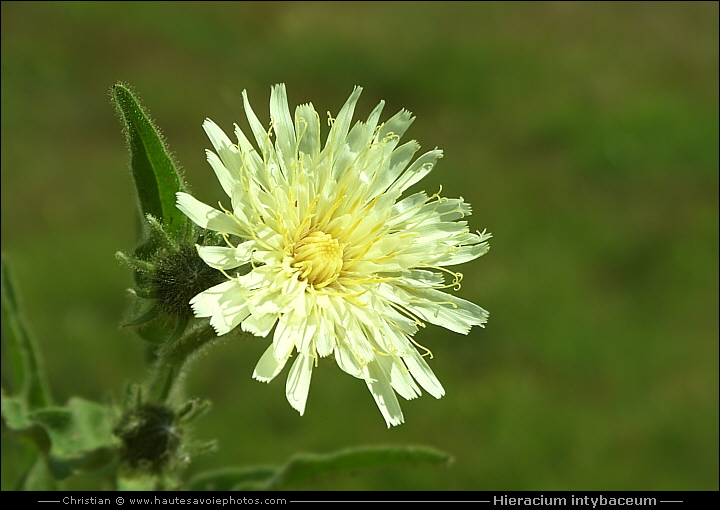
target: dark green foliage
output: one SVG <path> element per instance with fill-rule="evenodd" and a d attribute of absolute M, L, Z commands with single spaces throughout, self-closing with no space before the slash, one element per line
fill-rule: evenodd
<path fill-rule="evenodd" d="M 189 219 L 175 207 L 175 192 L 185 190 L 185 186 L 158 129 L 154 126 L 147 113 L 127 87 L 122 84 L 115 84 L 112 89 L 112 95 L 123 122 L 131 156 L 130 163 L 143 217 L 150 215 L 158 219 L 172 236 L 182 236 L 188 227 Z"/>

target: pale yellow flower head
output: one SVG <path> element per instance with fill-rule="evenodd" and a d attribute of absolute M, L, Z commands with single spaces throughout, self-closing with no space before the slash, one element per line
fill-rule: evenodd
<path fill-rule="evenodd" d="M 487 252 L 490 234 L 470 232 L 463 218 L 470 215 L 470 206 L 462 200 L 418 193 L 401 198 L 404 191 L 428 174 L 442 154 L 437 148 L 413 159 L 420 146 L 414 141 L 399 145 L 400 138 L 415 119 L 405 109 L 379 124 L 383 101 L 372 111 L 366 121 L 350 124 L 361 89 L 357 87 L 331 124 L 325 145 L 320 142 L 321 119 L 311 104 L 299 105 L 291 116 L 283 84 L 272 88 L 270 104 L 271 128 L 262 127 L 243 92 L 245 108 L 255 145 L 235 126 L 236 144 L 214 123 L 207 119 L 203 126 L 217 152 L 207 151 L 208 159 L 232 205 L 229 209 L 217 210 L 184 193 L 178 193 L 178 207 L 199 226 L 222 233 L 228 242 L 226 247 L 198 246 L 199 254 L 207 264 L 225 272 L 228 280 L 197 295 L 190 303 L 197 317 L 207 317 L 219 336 L 239 327 L 257 336 L 272 338 L 272 342 L 257 364 L 253 376 L 260 381 L 271 381 L 293 357 L 286 387 L 288 402 L 303 415 L 312 373 L 320 358 L 332 356 L 342 370 L 365 381 L 389 427 L 405 421 L 395 393 L 409 400 L 420 395 L 420 387 L 438 399 L 445 392 L 411 338 L 424 321 L 464 334 L 487 321 L 486 310 L 444 291 L 458 284 L 461 275 L 444 268 L 475 259 Z M 234 270 L 249 262 L 250 272 Z M 232 235 L 242 240 L 236 244 L 230 241 Z"/>

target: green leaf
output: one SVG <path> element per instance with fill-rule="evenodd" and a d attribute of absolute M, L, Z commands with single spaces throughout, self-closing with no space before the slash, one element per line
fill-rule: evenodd
<path fill-rule="evenodd" d="M 19 397 L 8 397 L 3 393 L 1 399 L 2 421 L 2 427 L 3 433 L 8 433 L 20 438 L 27 439 L 35 445 L 41 453 L 47 454 L 51 447 L 51 440 L 45 428 L 31 420 L 28 415 L 28 410 L 25 400 Z"/>
<path fill-rule="evenodd" d="M 365 446 L 338 451 L 334 453 L 322 455 L 314 454 L 299 454 L 293 457 L 289 461 L 268 484 L 266 489 L 275 490 L 303 481 L 320 476 L 345 471 L 353 471 L 362 468 L 384 467 L 401 464 L 414 464 L 427 462 L 439 464 L 449 464 L 452 460 L 452 456 L 429 447 L 419 446 Z"/>
<path fill-rule="evenodd" d="M 2 419 L 3 431 L 20 438 L 28 439 L 34 444 L 42 455 L 21 482 L 21 488 L 38 487 L 46 483 L 49 476 L 57 480 L 62 480 L 76 473 L 99 475 L 108 475 L 117 466 L 118 452 L 112 432 L 112 420 L 107 409 L 101 405 L 73 397 L 66 407 L 48 407 L 30 412 L 23 401 L 17 397 L 7 397 L 2 394 Z M 42 470 L 50 470 L 48 474 Z"/>
<path fill-rule="evenodd" d="M 160 312 L 159 308 L 154 302 L 145 312 L 136 317 L 132 318 L 127 322 L 121 325 L 124 327 L 133 326 L 138 326 L 147 323 L 158 316 Z M 151 342 L 160 343 L 161 341 L 160 339 L 156 339 L 151 337 L 145 339 Z"/>
<path fill-rule="evenodd" d="M 73 397 L 69 401 L 66 407 L 45 408 L 31 413 L 30 418 L 45 429 L 50 439 L 49 465 L 56 479 L 63 479 L 77 472 L 99 474 L 113 468 L 117 459 L 116 441 L 112 433 L 113 420 L 107 408 L 96 403 Z"/>
<path fill-rule="evenodd" d="M 149 215 L 160 221 L 169 233 L 178 238 L 187 235 L 188 219 L 176 206 L 176 192 L 187 189 L 167 149 L 159 132 L 150 119 L 146 111 L 139 103 L 130 90 L 120 83 L 112 87 L 112 97 L 121 116 L 131 156 L 131 167 L 140 203 L 143 219 Z"/>
<path fill-rule="evenodd" d="M 33 465 L 21 480 L 19 489 L 26 491 L 51 491 L 58 490 L 58 482 L 53 478 L 52 473 L 48 467 L 46 461 L 43 457 L 38 457 Z"/>
<path fill-rule="evenodd" d="M 412 465 L 420 463 L 449 464 L 454 460 L 450 455 L 430 447 L 422 446 L 365 446 L 343 450 L 329 454 L 299 454 L 294 456 L 283 466 L 232 467 L 198 474 L 188 482 L 187 489 L 195 491 L 240 490 L 276 490 L 314 478 L 346 471 L 354 471 L 364 468 L 374 468 L 401 465 Z"/>
<path fill-rule="evenodd" d="M 51 397 L 46 383 L 40 355 L 38 350 L 21 315 L 18 300 L 6 260 L 3 254 L 1 263 L 2 269 L 2 338 L 6 348 L 12 375 L 13 391 L 19 393 L 27 405 L 32 408 L 39 408 L 51 404 Z"/>
<path fill-rule="evenodd" d="M 394 446 L 366 446 L 348 449 L 325 455 L 311 454 L 299 454 L 291 458 L 263 488 L 267 490 L 283 489 L 290 485 L 321 476 L 346 471 L 353 471 L 363 468 L 374 468 L 398 465 L 410 465 L 420 463 L 449 464 L 453 460 L 451 456 L 433 448 L 422 446 Z"/>
<path fill-rule="evenodd" d="M 102 405 L 73 396 L 65 407 L 46 408 L 32 413 L 33 419 L 46 427 L 53 441 L 53 451 L 59 454 L 65 454 L 88 450 L 107 445 L 108 438 L 112 437 L 112 431 L 113 425 L 107 409 Z"/>
<path fill-rule="evenodd" d="M 156 475 L 132 473 L 121 473 L 117 480 L 117 490 L 122 491 L 153 491 L 158 489 L 159 481 Z"/>
<path fill-rule="evenodd" d="M 196 491 L 213 491 L 238 490 L 250 484 L 265 483 L 277 475 L 279 468 L 271 466 L 258 466 L 256 467 L 233 467 L 220 469 L 198 474 L 191 479 L 187 486 L 187 490 Z"/>
<path fill-rule="evenodd" d="M 127 468 L 122 468 L 117 472 L 116 485 L 117 491 L 171 491 L 178 490 L 180 486 L 179 482 L 175 475 L 171 472 L 149 473 L 136 470 L 131 470 Z"/>

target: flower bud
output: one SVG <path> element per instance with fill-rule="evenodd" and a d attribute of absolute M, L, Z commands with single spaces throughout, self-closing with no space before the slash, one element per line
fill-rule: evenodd
<path fill-rule="evenodd" d="M 118 426 L 114 430 L 114 434 L 122 440 L 121 458 L 132 468 L 156 473 L 162 470 L 176 455 L 182 435 L 182 430 L 177 426 L 175 413 L 170 409 L 162 405 L 146 403 L 127 412 L 122 418 Z"/>
<path fill-rule="evenodd" d="M 191 316 L 192 312 L 189 302 L 195 295 L 226 280 L 221 272 L 209 266 L 200 258 L 194 245 L 181 245 L 176 253 L 164 253 L 154 260 L 156 269 L 148 275 L 148 290 L 156 299 L 161 312 L 169 316 L 183 318 Z"/>
<path fill-rule="evenodd" d="M 197 294 L 220 283 L 225 280 L 223 273 L 211 267 L 198 256 L 197 245 L 212 245 L 222 242 L 222 238 L 214 234 L 200 231 L 197 228 L 189 239 L 175 239 L 167 233 L 163 224 L 148 214 L 146 218 L 149 236 L 131 255 L 121 252 L 117 252 L 117 258 L 135 271 L 136 289 L 131 289 L 131 293 L 138 298 L 133 305 L 133 310 L 125 324 L 127 326 L 140 326 L 138 331 L 141 337 L 154 344 L 164 343 L 169 338 L 172 342 L 183 333 L 189 324 L 193 314 L 189 302 Z"/>

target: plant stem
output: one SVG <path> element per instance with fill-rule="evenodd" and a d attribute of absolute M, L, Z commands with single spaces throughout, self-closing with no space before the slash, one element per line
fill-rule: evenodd
<path fill-rule="evenodd" d="M 179 378 L 193 354 L 197 353 L 210 342 L 217 338 L 216 333 L 207 322 L 186 331 L 184 335 L 175 341 L 168 342 L 165 346 L 161 348 L 151 374 L 148 386 L 148 394 L 150 401 L 161 403 L 166 401 L 170 395 L 176 388 Z"/>

